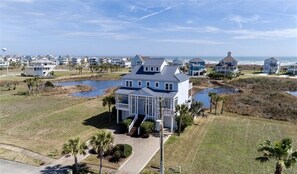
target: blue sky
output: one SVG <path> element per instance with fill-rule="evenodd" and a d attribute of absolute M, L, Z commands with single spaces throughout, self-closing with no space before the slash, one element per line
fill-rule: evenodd
<path fill-rule="evenodd" d="M 101 56 L 116 55 L 133 55 L 138 54 L 156 56 L 224 56 L 229 49 L 235 56 L 297 56 L 297 2 L 293 0 L 186 0 L 181 1 L 173 0 L 66 0 L 0 0 L 0 48 L 7 47 L 7 54 L 28 54 L 33 55 L 40 54 L 67 55 L 97 55 Z"/>

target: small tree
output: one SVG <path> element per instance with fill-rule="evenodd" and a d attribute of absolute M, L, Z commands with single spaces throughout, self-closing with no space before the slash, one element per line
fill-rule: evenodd
<path fill-rule="evenodd" d="M 69 154 L 74 156 L 75 164 L 75 169 L 77 173 L 79 169 L 77 158 L 77 155 L 80 154 L 84 155 L 86 154 L 85 149 L 86 151 L 87 147 L 85 143 L 80 141 L 81 140 L 77 137 L 78 138 L 69 139 L 68 142 L 63 145 L 63 147 L 62 154 L 64 155 Z"/>
<path fill-rule="evenodd" d="M 109 122 L 111 122 L 112 113 L 111 112 L 111 106 L 115 104 L 115 99 L 114 95 L 108 95 L 110 96 L 105 96 L 107 97 L 103 98 L 103 102 L 102 105 L 105 107 L 107 105 L 109 109 Z"/>
<path fill-rule="evenodd" d="M 221 109 L 221 114 L 223 114 L 224 107 L 225 99 L 226 101 L 226 96 L 221 96 L 221 102 L 222 100 L 221 106 L 222 104 Z"/>
<path fill-rule="evenodd" d="M 184 116 L 190 112 L 187 111 L 189 111 L 188 107 L 184 104 L 180 105 L 177 105 L 176 107 L 176 111 L 179 112 L 179 117 L 177 118 L 178 124 L 179 125 L 178 128 L 178 136 L 180 136 L 183 118 L 183 116 Z"/>
<path fill-rule="evenodd" d="M 210 113 L 212 112 L 212 108 L 213 106 L 212 107 L 213 102 L 213 98 L 216 94 L 217 96 L 217 94 L 213 92 L 209 92 L 208 95 L 210 98 Z"/>
<path fill-rule="evenodd" d="M 201 102 L 194 101 L 191 103 L 191 107 L 189 111 L 190 111 L 192 116 L 196 116 L 199 115 L 202 110 L 203 106 L 203 103 Z"/>
<path fill-rule="evenodd" d="M 276 159 L 277 163 L 276 162 L 275 174 L 281 174 L 283 170 L 283 168 L 289 168 L 295 165 L 297 161 L 297 150 L 293 151 L 292 146 L 292 139 L 288 138 L 284 138 L 279 141 L 277 141 L 273 143 L 271 141 L 267 140 L 260 144 L 258 151 L 263 153 L 263 156 L 257 157 L 256 160 L 261 162 L 262 163 L 267 162 L 271 159 Z"/>
<path fill-rule="evenodd" d="M 97 132 L 91 139 L 90 143 L 93 147 L 98 155 L 99 160 L 100 158 L 99 173 L 102 174 L 102 163 L 103 157 L 105 152 L 108 148 L 114 141 L 114 137 L 111 132 L 103 131 L 104 130 Z"/>

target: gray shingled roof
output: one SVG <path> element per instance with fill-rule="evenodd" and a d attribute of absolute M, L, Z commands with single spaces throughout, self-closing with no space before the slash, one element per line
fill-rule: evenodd
<path fill-rule="evenodd" d="M 273 57 L 269 58 L 265 60 L 272 60 L 277 61 L 277 59 Z"/>
<path fill-rule="evenodd" d="M 197 62 L 205 62 L 203 59 L 199 58 L 194 58 L 189 61 L 191 63 L 192 62 L 196 63 Z"/>
<path fill-rule="evenodd" d="M 189 76 L 186 75 L 182 73 L 175 74 L 178 68 L 178 66 L 169 65 L 165 65 L 165 66 L 161 72 L 144 72 L 143 70 L 143 66 L 135 66 L 135 67 L 132 71 L 132 72 L 124 76 L 123 75 L 123 79 L 142 80 L 147 80 L 164 81 L 181 82 L 189 79 Z"/>
<path fill-rule="evenodd" d="M 146 60 L 143 65 L 146 66 L 158 66 L 162 65 L 162 63 L 166 60 L 163 58 L 152 58 L 147 60 Z"/>

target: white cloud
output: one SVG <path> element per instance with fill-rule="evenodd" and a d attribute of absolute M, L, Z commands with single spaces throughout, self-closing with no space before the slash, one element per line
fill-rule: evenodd
<path fill-rule="evenodd" d="M 99 37 L 112 39 L 117 40 L 128 40 L 137 39 L 141 39 L 143 38 L 134 34 L 123 33 L 109 32 L 92 32 L 78 31 L 76 32 L 64 32 L 63 34 L 64 36 L 68 36 L 72 37 L 75 36 L 92 37 Z"/>
<path fill-rule="evenodd" d="M 293 28 L 289 29 L 280 29 L 263 31 L 247 30 L 225 30 L 225 33 L 235 34 L 237 36 L 233 36 L 234 39 L 284 39 L 293 38 L 297 38 L 297 28 Z"/>
<path fill-rule="evenodd" d="M 217 41 L 208 40 L 192 39 L 156 39 L 152 41 L 162 42 L 173 43 L 193 44 L 205 44 L 214 45 L 223 44 L 227 44 L 227 42 L 223 42 Z"/>
<path fill-rule="evenodd" d="M 36 16 L 44 16 L 45 14 L 44 13 L 34 12 L 25 12 L 24 14 Z"/>
<path fill-rule="evenodd" d="M 257 15 L 255 15 L 251 17 L 248 17 L 246 18 L 239 15 L 234 15 L 236 16 L 232 16 L 224 19 L 224 20 L 228 20 L 232 22 L 234 22 L 238 24 L 241 29 L 243 25 L 243 23 L 245 23 L 254 22 L 259 20 L 261 18 Z"/>
<path fill-rule="evenodd" d="M 193 24 L 195 22 L 192 20 L 187 20 L 186 23 L 189 24 Z"/>
<path fill-rule="evenodd" d="M 189 27 L 176 25 L 165 29 L 163 30 L 167 31 L 182 32 L 203 32 L 201 33 L 206 32 L 219 32 L 220 30 L 219 28 L 211 26 L 197 27 Z"/>

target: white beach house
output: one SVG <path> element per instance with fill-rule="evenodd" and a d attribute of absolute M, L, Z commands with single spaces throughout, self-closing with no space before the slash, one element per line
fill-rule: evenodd
<path fill-rule="evenodd" d="M 297 63 L 293 64 L 291 64 L 287 66 L 287 73 L 293 75 L 297 75 Z"/>
<path fill-rule="evenodd" d="M 29 63 L 30 64 L 26 66 L 24 71 L 24 75 L 29 76 L 35 76 L 42 77 L 51 76 L 51 72 L 53 71 L 56 66 L 56 62 L 51 61 L 47 60 L 39 60 L 37 61 L 33 61 Z"/>
<path fill-rule="evenodd" d="M 280 67 L 280 63 L 276 58 L 272 57 L 268 59 L 267 59 L 264 61 L 263 70 L 264 73 L 271 74 L 279 73 Z"/>
<path fill-rule="evenodd" d="M 159 109 L 159 99 L 162 98 L 164 127 L 170 128 L 171 131 L 175 130 L 176 126 L 175 118 L 176 118 L 175 106 L 179 104 L 185 104 L 190 105 L 192 101 L 191 94 L 192 84 L 189 83 L 189 76 L 188 76 L 181 72 L 178 66 L 168 65 L 164 58 L 151 58 L 144 62 L 143 65 L 136 65 L 132 71 L 132 72 L 122 77 L 120 88 L 115 93 L 117 116 L 117 122 L 118 122 L 129 117 L 134 117 L 131 127 L 139 119 L 145 120 L 146 119 L 158 120 L 160 116 Z"/>

